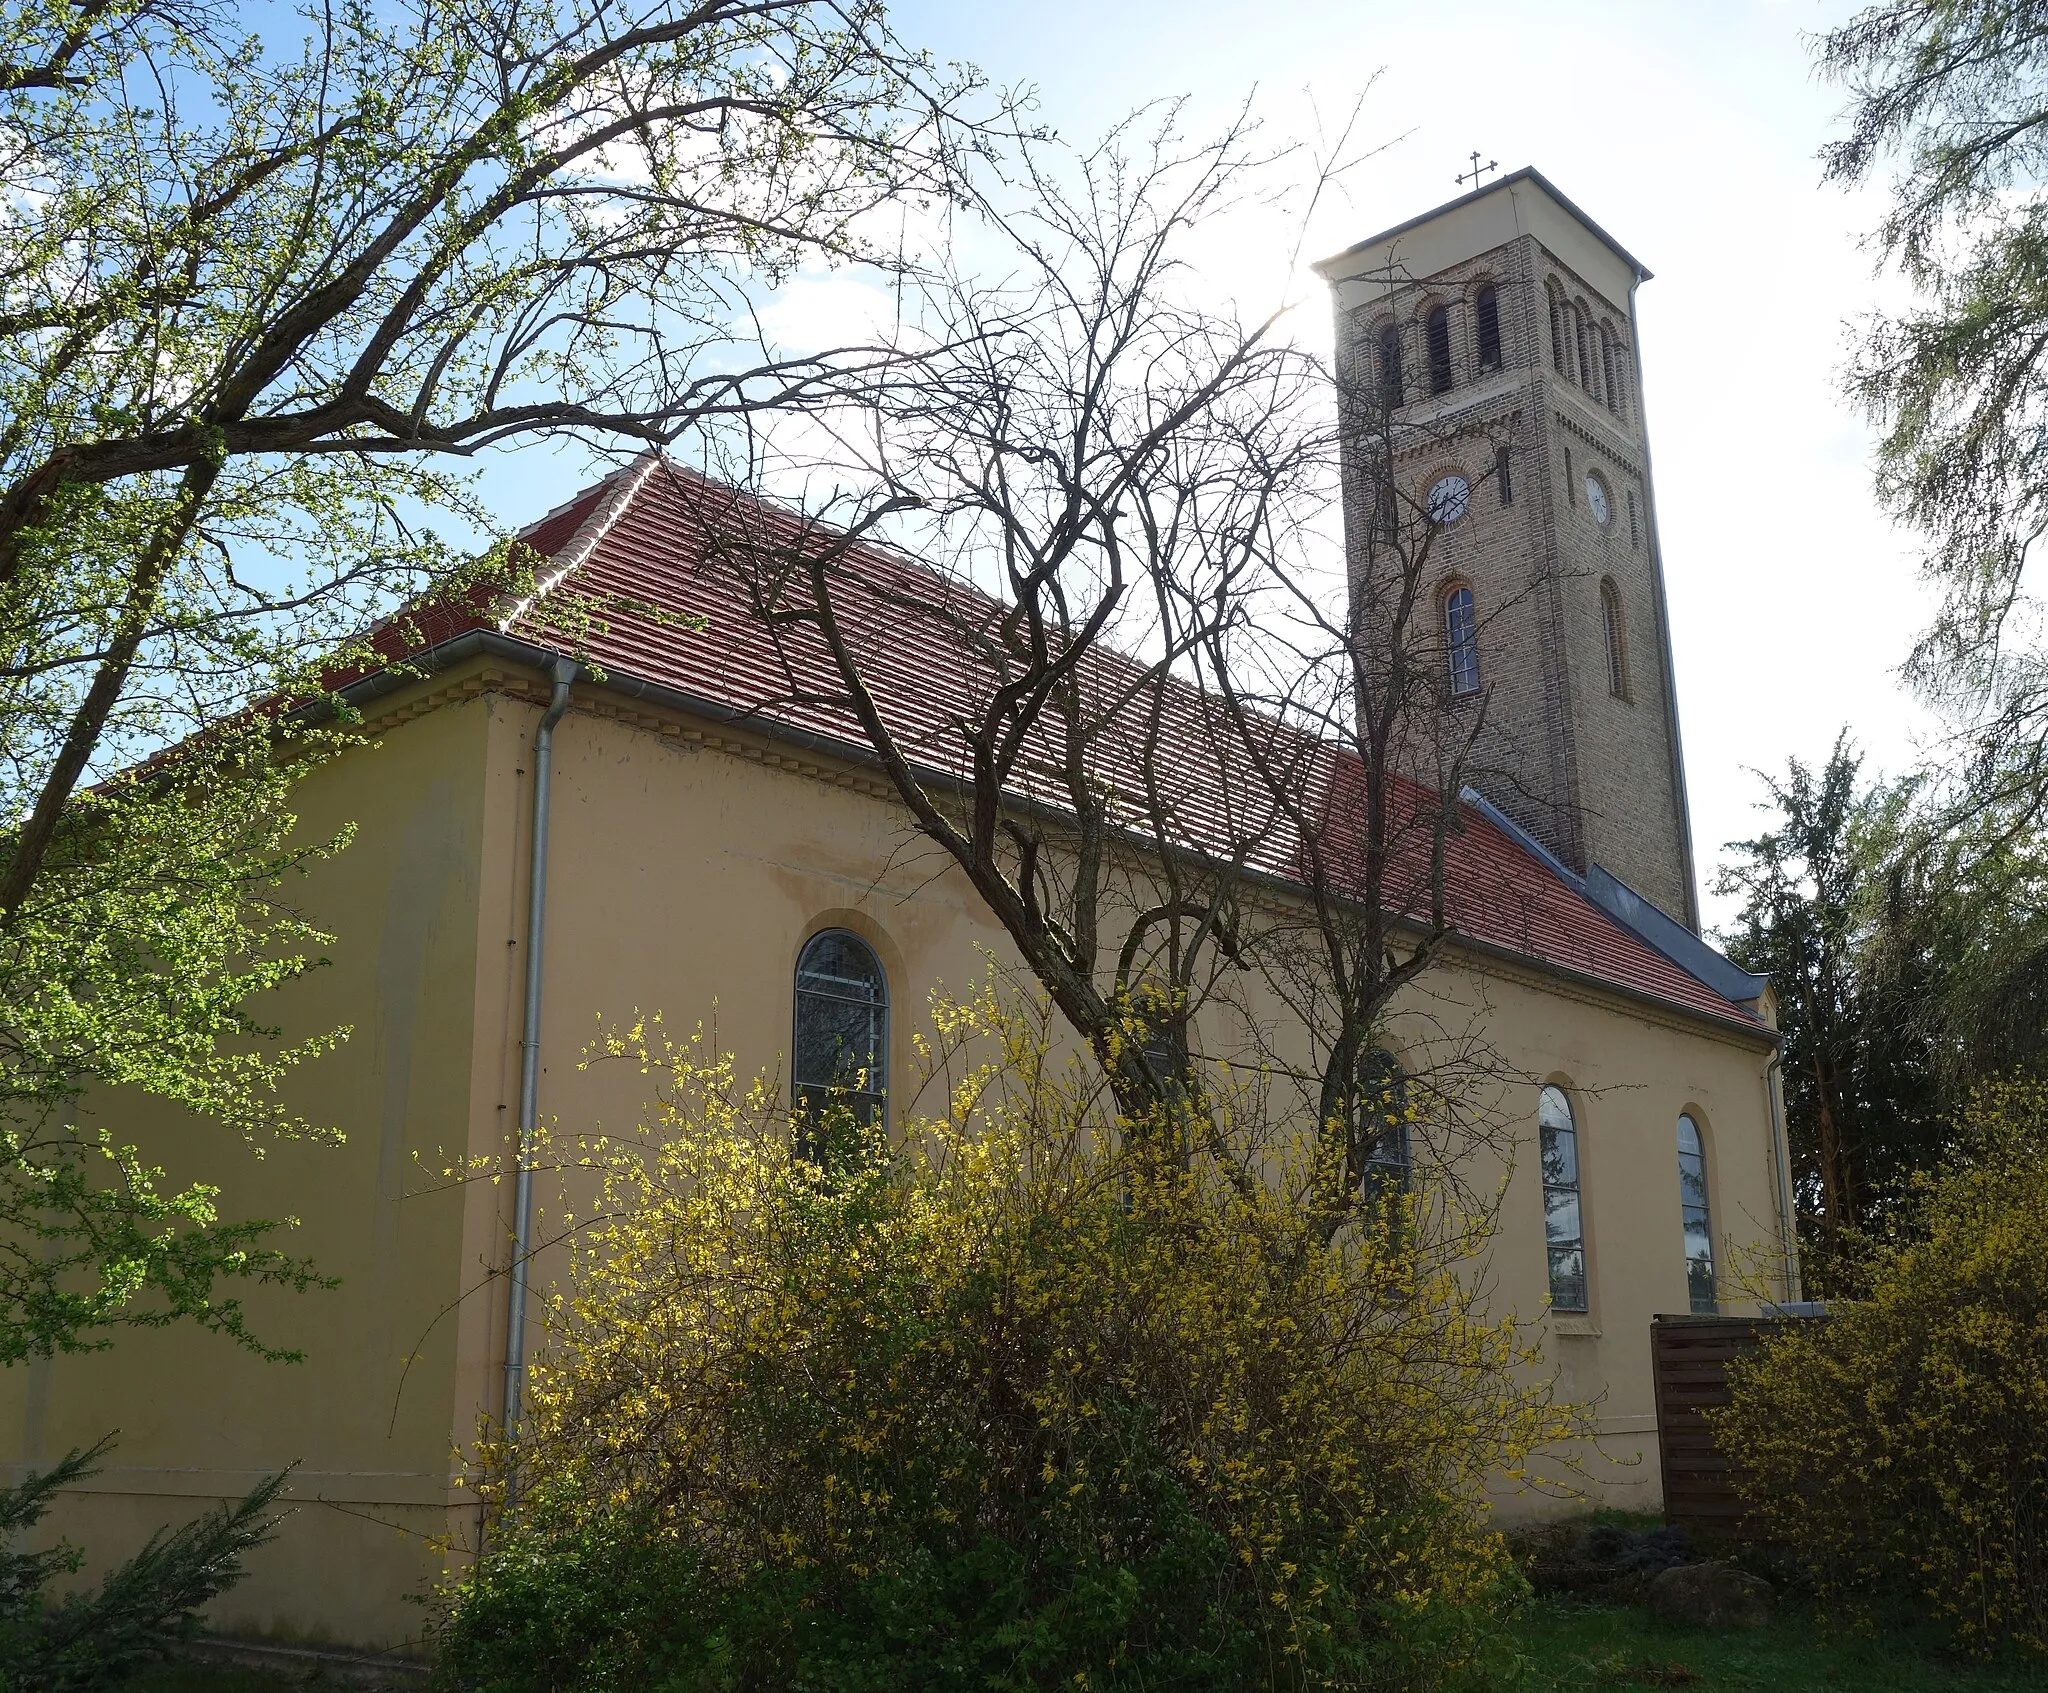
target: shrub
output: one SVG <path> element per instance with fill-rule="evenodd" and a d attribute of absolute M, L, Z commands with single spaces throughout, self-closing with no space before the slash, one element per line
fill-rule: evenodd
<path fill-rule="evenodd" d="M 1716 1438 L 1747 1474 L 1742 1486 L 1764 1534 L 1807 1561 L 1824 1596 L 1861 1611 L 1880 1598 L 1907 1598 L 1968 1645 L 2048 1652 L 2048 1087 L 2032 1082 L 1991 1085 L 1977 1092 L 1958 1125 L 1970 1155 L 1956 1169 L 1922 1180 L 1903 1229 L 1868 1261 L 1870 1298 L 1778 1335 L 1731 1371 L 1732 1403 L 1718 1415 Z"/>
<path fill-rule="evenodd" d="M 742 1094 L 728 1064 L 639 1028 L 613 1047 L 661 1078 L 656 1130 L 634 1145 L 590 1139 L 556 1151 L 600 1172 L 603 1189 L 552 1326 L 517 1452 L 488 1451 L 484 1487 L 496 1510 L 483 1555 L 454 1591 L 439 1670 L 445 1685 L 497 1689 L 886 1689 L 1443 1687 L 1486 1672 L 1495 1620 L 1526 1591 L 1479 1501 L 1481 1479 L 1577 1427 L 1551 1399 L 1512 1323 L 1484 1317 L 1469 1273 L 1486 1225 L 1431 1189 L 1331 1212 L 1313 1202 L 1317 1176 L 1219 1096 L 1208 1099 L 1206 1155 L 1169 1153 L 1172 1135 L 1123 1132 L 1081 1075 L 1048 1064 L 1044 1024 L 984 999 L 936 1009 L 939 1050 L 925 1054 L 947 1104 L 888 1140 L 841 1122 L 842 1155 L 829 1174 L 803 1162 L 764 1085 Z"/>
<path fill-rule="evenodd" d="M 271 1539 L 280 1517 L 268 1512 L 287 1476 L 280 1473 L 261 1482 L 238 1502 L 220 1505 L 179 1529 L 157 1533 L 138 1554 L 108 1573 L 97 1589 L 52 1602 L 46 1590 L 53 1580 L 79 1570 L 84 1556 L 68 1544 L 36 1551 L 0 1550 L 0 1685 L 14 1693 L 99 1693 L 125 1686 L 137 1667 L 162 1653 L 167 1636 L 195 1629 L 197 1609 L 241 1578 L 243 1555 Z M 46 1472 L 31 1474 L 17 1486 L 0 1490 L 0 1548 L 43 1520 L 56 1493 L 92 1476 L 112 1437 L 85 1451 L 74 1451 Z"/>

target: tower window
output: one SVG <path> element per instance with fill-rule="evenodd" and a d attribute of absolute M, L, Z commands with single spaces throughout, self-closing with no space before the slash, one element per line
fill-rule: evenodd
<path fill-rule="evenodd" d="M 1446 648 L 1448 656 L 1450 689 L 1453 696 L 1462 698 L 1476 694 L 1480 686 L 1475 603 L 1472 590 L 1467 586 L 1458 586 L 1451 590 L 1444 602 Z"/>
<path fill-rule="evenodd" d="M 1616 698 L 1626 700 L 1629 696 L 1624 609 L 1619 590 L 1613 579 L 1604 579 L 1601 588 L 1604 633 L 1610 694 Z"/>
<path fill-rule="evenodd" d="M 1551 1308 L 1564 1312 L 1583 1313 L 1588 1310 L 1586 1258 L 1581 1208 L 1580 1175 L 1574 1118 L 1564 1091 L 1554 1086 L 1543 1086 L 1539 1099 L 1539 1137 Z"/>
<path fill-rule="evenodd" d="M 1399 326 L 1390 322 L 1380 329 L 1378 339 L 1378 371 L 1382 404 L 1390 410 L 1400 407 L 1403 396 L 1403 376 Z"/>
<path fill-rule="evenodd" d="M 1561 376 L 1570 374 L 1567 369 L 1564 315 L 1564 302 L 1558 289 L 1553 283 L 1548 290 L 1551 351 L 1554 370 Z"/>
<path fill-rule="evenodd" d="M 815 1146 L 828 1111 L 843 1107 L 861 1125 L 878 1121 L 886 1094 L 888 990 L 885 972 L 871 947 L 852 932 L 834 928 L 815 935 L 803 948 L 795 973 L 792 1079 L 794 1103 L 807 1120 L 807 1136 Z"/>
<path fill-rule="evenodd" d="M 1568 504 L 1576 506 L 1577 502 L 1573 465 L 1571 451 L 1567 445 L 1564 449 L 1565 482 Z"/>
<path fill-rule="evenodd" d="M 1714 1314 L 1718 1310 L 1703 1142 L 1697 1123 L 1690 1114 L 1681 1113 L 1677 1123 L 1677 1143 L 1683 1235 L 1691 1312 L 1698 1314 Z"/>
<path fill-rule="evenodd" d="M 1384 547 L 1394 548 L 1399 540 L 1399 518 L 1396 494 L 1390 476 L 1383 475 L 1376 497 L 1372 532 L 1376 540 Z"/>
<path fill-rule="evenodd" d="M 1503 363 L 1502 356 L 1498 297 L 1495 285 L 1488 283 L 1481 286 L 1476 295 L 1475 306 L 1479 366 L 1482 371 L 1499 369 Z"/>
<path fill-rule="evenodd" d="M 1587 319 L 1583 309 L 1575 305 L 1572 309 L 1574 344 L 1577 360 L 1579 384 L 1589 393 L 1597 396 L 1597 373 L 1591 354 Z"/>
<path fill-rule="evenodd" d="M 1627 494 L 1627 502 L 1631 547 L 1640 547 L 1639 528 L 1636 498 L 1635 494 L 1631 489 Z"/>
<path fill-rule="evenodd" d="M 1496 473 L 1499 504 L 1503 506 L 1512 506 L 1514 498 L 1511 449 L 1503 444 L 1496 451 Z"/>
<path fill-rule="evenodd" d="M 1450 390 L 1453 385 L 1450 333 L 1447 306 L 1439 305 L 1430 312 L 1426 320 L 1426 336 L 1432 393 L 1441 394 Z"/>
<path fill-rule="evenodd" d="M 1618 335 L 1610 333 L 1610 354 L 1608 370 L 1608 388 L 1607 403 L 1617 416 L 1627 417 L 1627 403 L 1629 358 L 1627 347 Z"/>

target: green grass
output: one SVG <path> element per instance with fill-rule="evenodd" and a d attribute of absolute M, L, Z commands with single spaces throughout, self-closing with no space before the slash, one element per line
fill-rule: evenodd
<path fill-rule="evenodd" d="M 1788 1603 L 1767 1627 L 1710 1633 L 1663 1622 L 1645 1609 L 1553 1598 L 1535 1601 L 1519 1620 L 1515 1633 L 1532 1669 L 1522 1693 L 1573 1693 L 1593 1687 L 1688 1686 L 1702 1693 L 1752 1689 L 1783 1693 L 2039 1693 L 2048 1679 L 2040 1662 L 2030 1664 L 1979 1664 L 1944 1655 L 1936 1644 L 1918 1636 L 1890 1632 L 1874 1637 L 1823 1625 L 1803 1606 Z"/>
<path fill-rule="evenodd" d="M 152 1665 L 124 1686 L 121 1693 L 364 1693 L 362 1684 L 318 1673 L 308 1676 L 190 1662 L 170 1661 Z M 415 1689 L 421 1684 L 411 1681 L 399 1685 Z"/>
<path fill-rule="evenodd" d="M 1661 1622 L 1645 1609 L 1553 1598 L 1533 1602 L 1515 1625 L 1516 1640 L 1529 1663 L 1528 1676 L 1512 1693 L 1581 1693 L 1587 1689 L 1681 1686 L 1708 1693 L 1987 1693 L 2040 1693 L 2048 1679 L 2040 1663 L 1989 1665 L 1955 1659 L 1924 1636 L 1889 1632 L 1876 1638 L 1822 1625 L 1804 1605 L 1787 1604 L 1769 1626 L 1754 1630 L 1710 1633 Z M 187 1663 L 165 1663 L 144 1672 L 123 1693 L 341 1693 L 347 1684 L 322 1676 L 308 1678 Z"/>
<path fill-rule="evenodd" d="M 127 1684 L 122 1693 L 283 1693 L 287 1688 L 297 1693 L 320 1689 L 338 1689 L 340 1684 L 325 1678 L 315 1680 L 295 1679 L 269 1672 L 187 1662 L 168 1662 L 149 1667 Z"/>

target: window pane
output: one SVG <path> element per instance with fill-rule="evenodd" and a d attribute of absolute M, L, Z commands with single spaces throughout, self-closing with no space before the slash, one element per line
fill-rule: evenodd
<path fill-rule="evenodd" d="M 1470 588 L 1457 588 L 1445 600 L 1446 639 L 1449 652 L 1451 689 L 1456 696 L 1477 692 L 1479 685 L 1475 606 Z"/>
<path fill-rule="evenodd" d="M 1695 1313 L 1713 1313 L 1717 1308 L 1714 1283 L 1712 1234 L 1702 1139 L 1696 1121 L 1688 1114 L 1681 1114 L 1676 1123 L 1683 1240 L 1690 1307 Z"/>
<path fill-rule="evenodd" d="M 798 988 L 878 1003 L 886 996 L 880 967 L 871 950 L 855 936 L 842 931 L 829 931 L 814 938 L 804 950 L 798 969 Z"/>
<path fill-rule="evenodd" d="M 1549 1253 L 1549 1276 L 1552 1305 L 1558 1310 L 1584 1312 L 1587 1306 L 1583 1253 L 1578 1247 L 1562 1248 L 1552 1247 Z"/>
<path fill-rule="evenodd" d="M 1553 1246 L 1581 1246 L 1583 1238 L 1580 1219 L 1579 1199 L 1576 1192 L 1564 1190 L 1550 1190 L 1545 1193 L 1546 1240 Z"/>
<path fill-rule="evenodd" d="M 1569 1104 L 1562 1090 L 1554 1086 L 1545 1086 L 1539 1094 L 1539 1121 L 1543 1127 L 1570 1130 L 1575 1126 Z"/>
<path fill-rule="evenodd" d="M 1576 1189 L 1579 1179 L 1576 1158 L 1576 1136 L 1571 1132 L 1545 1128 L 1540 1133 L 1542 1173 L 1546 1186 L 1562 1186 Z"/>
<path fill-rule="evenodd" d="M 860 1086 L 860 1072 L 874 1069 L 880 1029 L 872 1008 L 805 993 L 799 997 L 794 1075 L 801 1084 Z"/>
<path fill-rule="evenodd" d="M 1689 1211 L 1685 1218 L 1685 1237 L 1689 1299 L 1694 1312 L 1711 1312 L 1717 1309 L 1711 1239 L 1706 1213 Z"/>

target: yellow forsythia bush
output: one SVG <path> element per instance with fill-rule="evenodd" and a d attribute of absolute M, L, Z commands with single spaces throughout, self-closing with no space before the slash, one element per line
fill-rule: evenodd
<path fill-rule="evenodd" d="M 1958 1125 L 1968 1153 L 1958 1166 L 1926 1180 L 1900 1233 L 1870 1264 L 1871 1297 L 1774 1337 L 1732 1371 L 1733 1402 L 1718 1414 L 1717 1441 L 1749 1473 L 1742 1486 L 1764 1533 L 1808 1562 L 1825 1595 L 1854 1609 L 1900 1599 L 1972 1647 L 2048 1652 L 2048 1086 L 2015 1081 L 1981 1088 Z"/>
<path fill-rule="evenodd" d="M 989 996 L 936 1007 L 924 1113 L 887 1139 L 841 1126 L 845 1149 L 824 1171 L 801 1159 L 772 1089 L 740 1086 L 725 1059 L 645 1025 L 613 1042 L 613 1058 L 642 1065 L 659 1099 L 641 1138 L 557 1145 L 602 1182 L 570 1286 L 557 1303 L 515 1462 L 499 1452 L 487 1549 L 455 1595 L 440 1672 L 452 1687 L 527 1689 L 1433 1688 L 1487 1684 L 1499 1620 L 1526 1591 L 1479 1499 L 1482 1480 L 1576 1430 L 1513 1325 L 1486 1316 L 1473 1289 L 1488 1223 L 1427 1184 L 1331 1214 L 1313 1153 L 1272 1135 L 1219 1071 L 1201 1151 L 1166 1153 L 1167 1135 L 1125 1133 L 1087 1069 L 1049 1059 L 1046 1020 Z"/>

